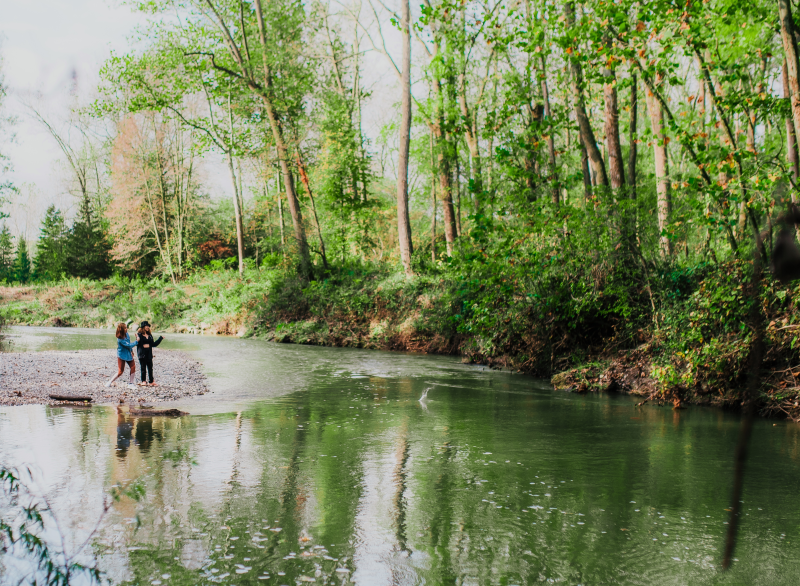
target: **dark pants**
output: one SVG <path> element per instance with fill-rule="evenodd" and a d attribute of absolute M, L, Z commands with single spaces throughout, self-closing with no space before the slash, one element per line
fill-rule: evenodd
<path fill-rule="evenodd" d="M 139 359 L 140 364 L 141 376 L 141 381 L 145 383 L 146 377 L 146 371 L 149 371 L 149 382 L 152 383 L 154 382 L 153 373 L 153 361 L 152 357 L 143 357 Z"/>

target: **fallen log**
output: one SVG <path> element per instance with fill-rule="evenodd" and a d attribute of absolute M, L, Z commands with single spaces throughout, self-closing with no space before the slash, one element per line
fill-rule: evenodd
<path fill-rule="evenodd" d="M 128 413 L 133 416 L 154 416 L 179 417 L 189 415 L 188 413 L 175 409 L 158 410 L 152 409 L 137 409 L 131 408 Z"/>
<path fill-rule="evenodd" d="M 92 402 L 92 397 L 83 396 L 63 395 L 49 394 L 50 398 L 57 401 L 83 402 Z"/>

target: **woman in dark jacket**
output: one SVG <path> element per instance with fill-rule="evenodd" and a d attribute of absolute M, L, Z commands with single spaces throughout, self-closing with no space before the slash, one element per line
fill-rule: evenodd
<path fill-rule="evenodd" d="M 147 385 L 146 378 L 146 370 L 149 370 L 149 385 L 156 386 L 153 374 L 153 354 L 152 349 L 160 344 L 164 338 L 161 336 L 154 341 L 149 322 L 143 320 L 137 333 L 137 353 L 140 364 L 141 376 L 141 384 Z"/>

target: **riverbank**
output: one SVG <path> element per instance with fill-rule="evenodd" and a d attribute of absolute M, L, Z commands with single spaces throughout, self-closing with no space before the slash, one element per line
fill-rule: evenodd
<path fill-rule="evenodd" d="M 748 370 L 751 334 L 746 324 L 753 300 L 744 293 L 752 268 L 743 260 L 687 266 L 653 266 L 644 282 L 632 267 L 607 263 L 584 265 L 573 257 L 548 257 L 538 273 L 512 265 L 441 266 L 438 271 L 409 279 L 381 265 L 357 268 L 302 284 L 289 269 L 248 270 L 242 279 L 234 271 L 200 271 L 177 285 L 159 280 L 131 281 L 117 277 L 103 281 L 67 280 L 57 284 L 0 288 L 0 315 L 11 324 L 76 326 L 110 328 L 118 321 L 148 319 L 158 331 L 234 335 L 291 343 L 461 355 L 465 361 L 551 378 L 555 388 L 580 392 L 615 391 L 640 395 L 644 400 L 677 406 L 696 404 L 738 409 Z M 767 338 L 759 401 L 762 414 L 800 420 L 800 328 L 800 287 L 782 285 L 766 277 L 758 298 Z"/>
<path fill-rule="evenodd" d="M 128 371 L 110 387 L 105 387 L 105 383 L 118 372 L 115 350 L 84 350 L 80 351 L 4 352 L 0 361 L 0 406 L 34 404 L 58 404 L 63 401 L 53 400 L 50 395 L 91 397 L 93 403 L 151 403 L 168 401 L 205 394 L 208 390 L 205 377 L 200 369 L 199 363 L 183 352 L 170 350 L 154 350 L 154 375 L 158 386 L 141 386 L 138 361 L 135 379 L 137 384 L 135 390 L 128 387 Z"/>

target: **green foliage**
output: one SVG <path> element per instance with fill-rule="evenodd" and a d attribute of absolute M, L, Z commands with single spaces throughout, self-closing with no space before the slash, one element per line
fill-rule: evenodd
<path fill-rule="evenodd" d="M 110 257 L 110 247 L 106 235 L 94 215 L 87 201 L 80 207 L 80 212 L 71 229 L 67 245 L 67 260 L 66 267 L 68 275 L 81 278 L 100 279 L 110 276 L 112 269 Z"/>
<path fill-rule="evenodd" d="M 9 228 L 4 224 L 0 230 L 0 282 L 7 281 L 12 281 L 14 276 L 13 271 L 14 257 L 15 259 L 13 240 Z"/>
<path fill-rule="evenodd" d="M 43 219 L 34 262 L 35 274 L 39 279 L 48 280 L 58 280 L 66 271 L 68 250 L 67 252 L 68 232 L 65 220 L 61 212 L 52 205 L 49 206 Z"/>
<path fill-rule="evenodd" d="M 23 576 L 15 576 L 19 583 L 42 584 L 49 586 L 68 586 L 83 578 L 91 584 L 101 582 L 101 573 L 95 564 L 89 565 L 77 560 L 90 540 L 76 551 L 70 552 L 60 548 L 64 546 L 63 535 L 60 546 L 45 537 L 48 530 L 58 530 L 53 511 L 49 507 L 46 501 L 31 491 L 27 483 L 21 480 L 22 474 L 17 470 L 0 466 L 0 489 L 2 515 L 0 519 L 0 564 L 4 557 L 13 557 L 22 560 L 30 569 L 23 570 Z M 30 470 L 26 470 L 27 477 L 31 476 Z M 103 514 L 109 509 L 105 508 Z"/>
<path fill-rule="evenodd" d="M 23 284 L 28 282 L 31 278 L 32 268 L 30 258 L 28 254 L 27 245 L 26 241 L 24 237 L 19 237 L 15 259 L 12 268 L 13 280 Z"/>

